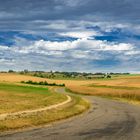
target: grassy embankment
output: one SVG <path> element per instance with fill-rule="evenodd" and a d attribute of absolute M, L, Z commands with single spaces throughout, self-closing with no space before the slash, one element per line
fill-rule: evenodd
<path fill-rule="evenodd" d="M 41 108 L 55 104 L 57 104 L 66 100 L 67 98 L 64 94 L 54 93 L 54 91 L 51 91 L 47 88 L 40 87 L 26 86 L 17 85 L 1 83 L 0 86 L 0 115 L 4 113 L 11 113 L 21 111 L 30 110 L 34 109 Z M 68 104 L 59 108 L 56 109 L 39 112 L 33 115 L 20 116 L 17 118 L 11 118 L 3 120 L 0 121 L 0 132 L 8 130 L 17 129 L 28 127 L 31 127 L 48 123 L 54 121 L 66 118 L 80 113 L 84 111 L 89 107 L 89 103 L 88 103 L 84 100 L 76 96 L 72 96 L 72 101 Z"/>

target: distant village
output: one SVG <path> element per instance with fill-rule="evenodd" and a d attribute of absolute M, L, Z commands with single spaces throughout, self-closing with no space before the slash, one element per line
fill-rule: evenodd
<path fill-rule="evenodd" d="M 53 79 L 102 79 L 107 78 L 109 79 L 113 77 L 111 76 L 124 75 L 128 75 L 131 73 L 112 73 L 114 72 L 107 73 L 103 73 L 99 72 L 95 73 L 77 72 L 68 72 L 52 71 L 47 72 L 43 71 L 31 71 L 27 70 L 19 71 L 18 72 L 13 70 L 10 70 L 6 72 L 4 70 L 3 73 L 18 73 L 24 75 L 29 75 L 39 77 Z"/>

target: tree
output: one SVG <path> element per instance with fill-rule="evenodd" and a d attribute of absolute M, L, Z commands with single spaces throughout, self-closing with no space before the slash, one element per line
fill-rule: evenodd
<path fill-rule="evenodd" d="M 10 73 L 11 73 L 15 72 L 12 70 L 7 71 Z"/>
<path fill-rule="evenodd" d="M 29 72 L 26 68 L 24 71 L 24 75 L 25 74 Z"/>
<path fill-rule="evenodd" d="M 111 75 L 107 75 L 106 78 L 111 78 Z"/>

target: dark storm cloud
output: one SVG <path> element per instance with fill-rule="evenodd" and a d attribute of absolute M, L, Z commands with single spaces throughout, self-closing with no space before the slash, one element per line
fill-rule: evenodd
<path fill-rule="evenodd" d="M 139 24 L 140 22 L 140 1 L 138 0 L 85 0 L 87 1 L 81 0 L 30 0 L 0 0 L 0 28 L 3 28 L 10 27 L 13 29 L 19 29 L 23 26 L 28 29 L 28 28 L 32 28 L 28 25 L 25 26 L 25 21 L 27 24 L 31 24 L 30 22 L 36 21 L 39 20 L 45 21 L 56 20 L 76 20 L 97 21 L 118 21 L 122 22 Z M 39 27 L 36 24 L 34 26 Z M 42 24 L 44 23 L 39 23 Z"/>

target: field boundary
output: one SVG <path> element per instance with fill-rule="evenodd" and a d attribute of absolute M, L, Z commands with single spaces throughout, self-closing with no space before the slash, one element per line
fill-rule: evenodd
<path fill-rule="evenodd" d="M 21 111 L 13 113 L 8 113 L 0 114 L 0 121 L 8 119 L 14 119 L 27 116 L 32 115 L 36 115 L 37 113 L 53 109 L 55 109 L 66 104 L 71 102 L 72 100 L 72 98 L 68 95 L 66 95 L 67 99 L 66 101 L 56 104 L 46 107 L 32 110 Z"/>

